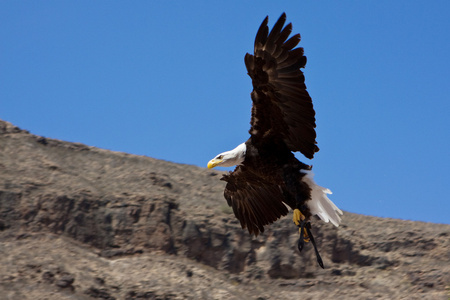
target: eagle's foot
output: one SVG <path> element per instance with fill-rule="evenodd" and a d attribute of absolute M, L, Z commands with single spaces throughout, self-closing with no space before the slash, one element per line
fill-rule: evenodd
<path fill-rule="evenodd" d="M 293 214 L 293 222 L 298 226 L 300 226 L 300 222 L 306 219 L 306 218 L 301 212 L 299 209 L 294 209 Z"/>
<path fill-rule="evenodd" d="M 305 225 L 304 221 L 305 223 L 306 218 L 301 212 L 299 209 L 295 209 L 293 212 L 293 222 L 299 227 L 299 231 L 300 235 L 304 238 L 301 239 L 305 242 L 309 242 L 310 241 L 307 230 L 306 229 L 304 225 Z M 303 222 L 303 227 L 302 225 Z M 303 235 L 302 233 L 303 230 Z"/>
<path fill-rule="evenodd" d="M 304 219 L 300 222 L 299 228 L 300 232 L 300 237 L 298 243 L 298 248 L 300 252 L 301 252 L 304 246 L 305 242 L 309 242 L 310 240 L 313 245 L 315 252 L 318 264 L 324 269 L 324 265 L 321 257 L 319 253 L 313 236 L 310 230 L 311 227 L 310 222 L 306 222 L 304 217 Z"/>

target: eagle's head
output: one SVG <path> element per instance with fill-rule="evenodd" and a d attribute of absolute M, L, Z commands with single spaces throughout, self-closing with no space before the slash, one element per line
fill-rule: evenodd
<path fill-rule="evenodd" d="M 207 167 L 209 168 L 213 168 L 217 166 L 228 167 L 229 167 L 241 164 L 244 160 L 245 159 L 246 147 L 245 143 L 242 143 L 234 149 L 229 151 L 224 152 L 219 154 L 214 158 L 208 162 Z"/>

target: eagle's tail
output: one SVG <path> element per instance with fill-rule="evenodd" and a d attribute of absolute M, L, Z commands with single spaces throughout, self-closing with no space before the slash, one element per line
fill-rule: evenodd
<path fill-rule="evenodd" d="M 330 221 L 334 226 L 338 227 L 341 220 L 340 215 L 344 213 L 328 198 L 327 194 L 332 194 L 332 192 L 328 189 L 320 186 L 316 184 L 313 178 L 315 174 L 310 170 L 301 170 L 301 172 L 306 174 L 302 179 L 311 189 L 311 200 L 307 202 L 307 204 L 310 210 L 311 214 L 319 216 L 323 221 L 327 223 Z"/>

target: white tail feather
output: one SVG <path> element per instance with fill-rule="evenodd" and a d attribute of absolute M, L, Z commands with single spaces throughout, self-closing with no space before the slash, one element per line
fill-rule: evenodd
<path fill-rule="evenodd" d="M 343 212 L 328 198 L 327 194 L 332 194 L 332 192 L 328 189 L 320 186 L 316 184 L 313 178 L 315 174 L 311 171 L 307 170 L 302 170 L 300 171 L 306 175 L 302 179 L 311 189 L 311 200 L 307 202 L 307 204 L 310 210 L 311 214 L 319 216 L 323 221 L 327 223 L 330 221 L 334 226 L 338 227 L 341 220 L 339 214 L 343 216 Z"/>

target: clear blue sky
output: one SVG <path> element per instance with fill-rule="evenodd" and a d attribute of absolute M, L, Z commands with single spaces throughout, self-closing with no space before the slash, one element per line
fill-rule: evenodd
<path fill-rule="evenodd" d="M 231 149 L 248 138 L 251 83 L 244 65 L 244 53 L 252 51 L 254 37 L 263 18 L 268 14 L 270 27 L 284 10 L 294 27 L 294 33 L 300 32 L 308 61 L 305 71 L 306 83 L 316 108 L 319 151 L 312 162 L 298 156 L 304 162 L 313 164 L 317 182 L 333 191 L 332 199 L 341 208 L 347 211 L 369 215 L 444 223 L 450 223 L 449 175 L 450 163 L 450 1 L 294 1 L 0 1 L 0 118 L 38 135 L 177 162 L 205 167 L 208 160 L 220 152 Z"/>

